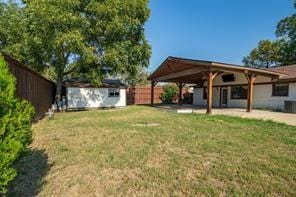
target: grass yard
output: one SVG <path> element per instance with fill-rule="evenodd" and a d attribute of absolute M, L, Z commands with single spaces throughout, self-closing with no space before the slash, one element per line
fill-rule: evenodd
<path fill-rule="evenodd" d="M 132 106 L 124 109 L 61 113 L 56 115 L 54 120 L 44 119 L 34 126 L 34 141 L 28 154 L 16 165 L 21 173 L 13 184 L 10 195 L 23 196 L 169 196 L 194 196 L 201 195 L 208 196 L 245 195 L 296 196 L 296 127 L 265 121 L 252 120 L 222 116 L 212 116 L 193 114 L 177 114 L 142 106 Z"/>

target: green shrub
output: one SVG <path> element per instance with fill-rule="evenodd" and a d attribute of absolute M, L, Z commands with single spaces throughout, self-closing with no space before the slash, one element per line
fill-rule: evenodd
<path fill-rule="evenodd" d="M 178 89 L 177 86 L 169 84 L 168 85 L 164 85 L 163 88 L 163 92 L 161 93 L 160 98 L 162 102 L 162 103 L 167 104 L 171 104 L 176 100 L 177 96 Z"/>
<path fill-rule="evenodd" d="M 28 144 L 31 143 L 32 137 L 31 126 L 34 115 L 34 109 L 30 103 L 26 101 L 22 101 L 16 98 L 14 94 L 15 90 L 15 80 L 9 71 L 5 61 L 0 55 L 0 196 L 6 192 L 8 184 L 16 177 L 17 173 L 13 166 L 15 162 L 25 151 Z"/>

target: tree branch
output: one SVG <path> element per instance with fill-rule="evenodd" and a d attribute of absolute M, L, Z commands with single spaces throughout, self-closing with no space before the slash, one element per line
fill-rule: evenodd
<path fill-rule="evenodd" d="M 63 75 L 67 75 L 73 72 L 74 70 L 75 72 L 76 67 L 74 65 L 72 68 L 67 71 L 63 72 Z"/>

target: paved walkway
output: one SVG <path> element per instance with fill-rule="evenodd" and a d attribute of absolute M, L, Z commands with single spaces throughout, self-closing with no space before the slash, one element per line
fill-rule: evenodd
<path fill-rule="evenodd" d="M 296 114 L 292 114 L 279 112 L 275 112 L 259 110 L 254 110 L 250 113 L 247 113 L 245 109 L 231 108 L 227 108 L 225 109 L 213 109 L 212 113 L 215 114 L 229 115 L 233 116 L 237 116 L 245 118 L 251 118 L 268 120 L 272 120 L 278 122 L 286 123 L 287 124 L 296 126 Z M 199 113 L 204 113 L 207 111 L 204 109 L 196 109 L 198 110 L 194 110 L 194 112 Z"/>
<path fill-rule="evenodd" d="M 254 110 L 250 113 L 247 113 L 245 109 L 235 108 L 225 108 L 221 109 L 219 108 L 215 108 L 213 109 L 212 110 L 212 114 L 223 115 L 237 116 L 245 118 L 251 118 L 267 120 L 273 120 L 273 121 L 285 123 L 289 125 L 292 125 L 296 126 L 296 114 L 285 113 L 281 112 L 275 112 L 260 110 Z M 186 106 L 170 105 L 166 105 L 164 106 L 156 106 L 163 109 L 165 109 L 175 111 L 179 113 L 192 113 L 190 112 L 199 113 L 206 113 L 206 109 L 195 106 L 185 105 Z"/>

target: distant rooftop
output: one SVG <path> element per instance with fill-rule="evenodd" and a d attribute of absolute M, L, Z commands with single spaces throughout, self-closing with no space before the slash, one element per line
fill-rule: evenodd
<path fill-rule="evenodd" d="M 282 76 L 281 79 L 296 79 L 296 64 L 291 65 L 281 66 L 269 68 L 269 70 L 270 70 L 283 73 L 286 75 L 284 76 Z"/>
<path fill-rule="evenodd" d="M 92 84 L 89 80 L 84 80 L 77 78 L 71 78 L 73 79 L 66 80 L 64 83 L 65 86 L 68 87 L 72 87 L 89 88 L 93 87 L 104 88 L 126 88 L 126 85 L 123 83 L 118 79 L 103 79 L 102 84 L 100 86 L 96 86 Z"/>

